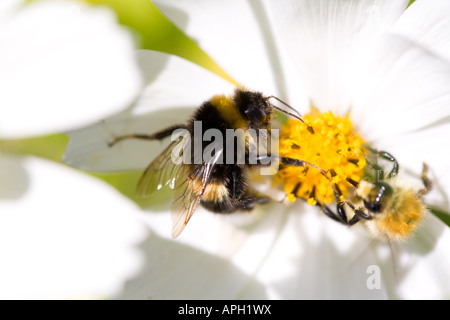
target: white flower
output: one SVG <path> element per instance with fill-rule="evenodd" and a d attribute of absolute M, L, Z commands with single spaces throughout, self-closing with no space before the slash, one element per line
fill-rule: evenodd
<path fill-rule="evenodd" d="M 137 272 L 142 260 L 136 247 L 145 235 L 144 230 L 133 214 L 136 206 L 127 200 L 114 189 L 92 177 L 48 160 L 9 154 L 0 149 L 0 254 L 2 261 L 0 265 L 0 299 L 15 299 L 106 298 L 121 290 L 125 280 Z M 47 1 L 24 5 L 19 1 L 0 1 L 0 137 L 22 137 L 71 129 L 93 122 L 127 107 L 139 92 L 141 83 L 140 72 L 136 65 L 131 37 L 117 25 L 114 15 L 107 9 L 94 9 L 77 2 Z"/>
<path fill-rule="evenodd" d="M 427 203 L 448 212 L 448 161 L 449 125 L 443 119 L 449 116 L 450 90 L 448 86 L 450 74 L 449 53 L 450 34 L 446 27 L 450 9 L 447 1 L 418 0 L 405 11 L 409 1 L 398 0 L 344 1 L 320 0 L 272 1 L 269 9 L 265 2 L 211 1 L 180 2 L 167 0 L 156 4 L 239 82 L 252 89 L 280 96 L 304 113 L 312 101 L 320 110 L 343 114 L 350 110 L 353 122 L 363 136 L 375 146 L 395 154 L 402 168 L 419 174 L 423 160 L 430 166 L 437 187 L 426 199 Z M 224 216 L 214 215 L 199 208 L 182 235 L 175 240 L 170 239 L 170 214 L 148 214 L 144 217 L 154 232 L 143 247 L 148 262 L 141 274 L 127 284 L 121 298 L 255 298 L 295 299 L 300 298 L 442 298 L 448 296 L 450 289 L 448 273 L 450 258 L 446 253 L 450 237 L 447 227 L 430 213 L 414 239 L 392 251 L 386 244 L 374 242 L 357 228 L 348 228 L 328 219 L 316 208 L 298 203 L 289 207 L 274 203 L 249 215 Z M 147 88 L 142 98 L 132 110 L 106 120 L 102 124 L 69 133 L 70 141 L 65 158 L 71 165 L 90 170 L 106 170 L 144 167 L 157 153 L 154 143 L 135 141 L 108 149 L 105 143 L 115 136 L 127 133 L 151 132 L 170 124 L 186 120 L 186 106 L 193 107 L 214 94 L 226 89 L 226 84 L 187 62 L 158 53 L 142 52 L 141 57 L 148 79 L 154 80 Z M 272 20 L 287 48 L 282 50 L 270 25 Z M 291 68 L 285 56 L 288 52 L 297 68 Z M 425 9 L 429 14 L 419 15 Z"/>

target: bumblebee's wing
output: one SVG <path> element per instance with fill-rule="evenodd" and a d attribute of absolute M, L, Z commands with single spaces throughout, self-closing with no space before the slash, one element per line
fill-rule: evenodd
<path fill-rule="evenodd" d="M 157 190 L 161 189 L 165 185 L 169 185 L 170 189 L 174 189 L 176 179 L 184 179 L 183 174 L 186 166 L 182 163 L 183 151 L 188 144 L 190 144 L 189 133 L 185 129 L 182 134 L 178 138 L 178 140 L 173 141 L 163 152 L 152 161 L 145 170 L 138 183 L 136 191 L 137 194 L 142 197 L 147 197 L 152 194 Z"/>
<path fill-rule="evenodd" d="M 215 165 L 222 154 L 223 150 L 220 150 L 209 160 L 200 165 L 197 165 L 193 167 L 183 166 L 184 173 L 175 179 L 175 194 L 171 209 L 172 223 L 172 237 L 175 238 L 179 236 L 192 216 L 200 201 L 210 180 L 211 174 Z M 193 170 L 189 168 L 194 168 Z"/>

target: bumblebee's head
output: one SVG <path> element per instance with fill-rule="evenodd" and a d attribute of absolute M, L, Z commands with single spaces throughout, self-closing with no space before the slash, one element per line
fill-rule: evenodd
<path fill-rule="evenodd" d="M 245 119 L 251 123 L 251 127 L 255 127 L 260 128 L 265 127 L 269 124 L 272 112 L 272 108 L 260 92 L 245 91 L 238 89 L 235 93 L 234 98 L 234 102 L 238 108 L 240 112 Z"/>
<path fill-rule="evenodd" d="M 379 213 L 383 211 L 385 207 L 387 201 L 391 196 L 393 191 L 391 186 L 387 182 L 379 181 L 375 183 L 370 183 L 370 187 L 366 189 L 365 194 L 362 198 L 363 198 L 364 205 L 370 212 L 375 213 Z"/>
<path fill-rule="evenodd" d="M 277 97 L 273 96 L 264 97 L 260 92 L 245 91 L 241 89 L 237 89 L 233 99 L 240 112 L 246 120 L 250 122 L 251 127 L 264 128 L 270 124 L 271 116 L 274 108 L 277 110 L 304 122 L 297 111 Z M 288 108 L 294 111 L 297 115 L 290 112 L 280 107 L 273 105 L 269 100 L 272 99 L 276 100 Z M 311 125 L 307 128 L 313 133 Z"/>

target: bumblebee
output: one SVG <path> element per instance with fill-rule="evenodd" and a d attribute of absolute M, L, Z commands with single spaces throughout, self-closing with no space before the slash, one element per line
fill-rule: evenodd
<path fill-rule="evenodd" d="M 140 179 L 137 186 L 137 194 L 143 197 L 148 197 L 163 186 L 167 185 L 174 190 L 174 199 L 171 207 L 172 225 L 172 237 L 177 238 L 185 227 L 199 204 L 212 212 L 221 213 L 231 213 L 239 211 L 250 211 L 257 205 L 269 202 L 270 198 L 257 192 L 249 186 L 249 180 L 253 169 L 266 166 L 269 161 L 274 159 L 269 149 L 265 150 L 256 140 L 264 137 L 260 135 L 257 139 L 251 136 L 244 140 L 238 138 L 237 144 L 228 145 L 228 141 L 218 148 L 211 150 L 211 156 L 207 159 L 199 157 L 204 153 L 210 144 L 204 139 L 196 139 L 196 124 L 200 124 L 201 138 L 212 129 L 220 132 L 225 137 L 228 129 L 246 131 L 250 129 L 266 132 L 270 137 L 272 117 L 274 108 L 303 122 L 300 116 L 272 104 L 270 100 L 275 99 L 293 110 L 288 104 L 273 96 L 264 96 L 259 92 L 248 91 L 237 88 L 232 96 L 222 95 L 217 95 L 201 104 L 187 123 L 172 126 L 152 134 L 135 134 L 120 136 L 109 143 L 110 148 L 122 140 L 130 138 L 152 140 L 161 140 L 178 131 L 182 134 L 148 165 Z M 278 156 L 279 163 L 296 166 L 306 166 L 311 165 L 303 161 Z M 237 148 L 244 148 L 244 161 L 239 162 Z M 252 159 L 252 150 L 256 150 L 256 156 Z M 173 160 L 182 159 L 187 160 L 181 163 Z M 231 161 L 222 161 L 231 157 Z M 195 139 L 187 139 L 193 135 Z"/>
<path fill-rule="evenodd" d="M 390 153 L 369 148 L 368 153 L 365 177 L 359 183 L 347 178 L 347 181 L 355 187 L 354 194 L 350 201 L 342 198 L 338 190 L 333 185 L 337 206 L 337 213 L 332 212 L 327 206 L 319 204 L 325 214 L 334 220 L 347 225 L 353 225 L 361 221 L 377 239 L 391 241 L 402 241 L 408 239 L 415 231 L 425 216 L 426 208 L 423 198 L 432 188 L 432 182 L 428 177 L 428 167 L 424 162 L 421 177 L 422 185 L 415 185 L 410 181 L 398 178 L 399 165 L 397 161 Z M 380 159 L 391 163 L 390 171 L 387 175 L 384 167 L 378 163 Z M 350 216 L 346 216 L 350 210 Z"/>

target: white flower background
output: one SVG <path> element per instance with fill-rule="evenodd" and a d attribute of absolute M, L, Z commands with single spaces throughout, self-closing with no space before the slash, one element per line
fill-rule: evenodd
<path fill-rule="evenodd" d="M 250 215 L 215 215 L 199 208 L 180 237 L 170 239 L 170 196 L 163 191 L 143 209 L 103 182 L 76 170 L 41 159 L 2 154 L 0 160 L 0 253 L 4 262 L 0 267 L 0 297 L 9 298 L 219 299 L 319 299 L 447 298 L 450 294 L 450 256 L 447 249 L 450 239 L 449 228 L 430 212 L 414 238 L 407 242 L 391 246 L 374 240 L 359 226 L 348 228 L 326 218 L 319 210 L 298 201 L 291 206 L 275 203 L 257 209 Z M 450 2 L 443 0 L 417 0 L 407 9 L 409 1 L 376 0 L 190 1 L 164 0 L 153 3 L 238 82 L 250 88 L 279 96 L 305 114 L 311 102 L 321 110 L 343 115 L 349 111 L 356 127 L 373 146 L 392 152 L 400 162 L 402 176 L 418 179 L 423 160 L 429 165 L 435 189 L 425 198 L 428 205 L 449 213 L 450 77 Z M 116 24 L 112 13 L 105 8 L 92 8 L 78 2 L 39 2 L 18 10 L 16 0 L 0 4 L 0 68 L 6 71 L 0 77 L 0 133 L 2 138 L 15 138 L 54 132 L 66 132 L 70 139 L 63 160 L 71 166 L 87 171 L 142 170 L 165 146 L 158 142 L 128 141 L 109 149 L 106 144 L 115 136 L 136 132 L 151 132 L 186 119 L 195 106 L 217 93 L 230 92 L 234 85 L 183 58 L 143 49 L 133 53 L 132 37 Z M 381 285 L 374 289 L 367 285 L 370 266 L 380 267 Z M 41 30 L 40 37 L 27 38 L 34 29 Z"/>

